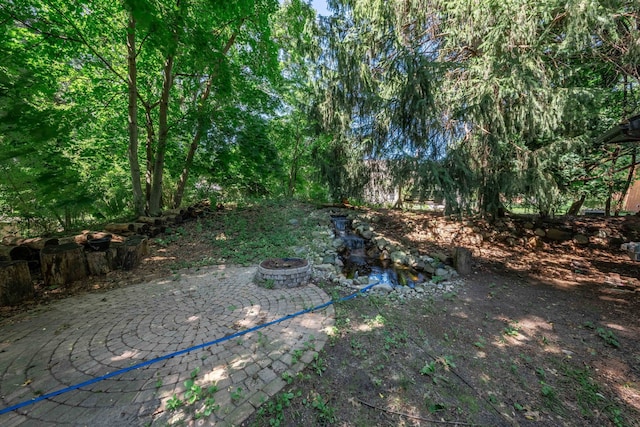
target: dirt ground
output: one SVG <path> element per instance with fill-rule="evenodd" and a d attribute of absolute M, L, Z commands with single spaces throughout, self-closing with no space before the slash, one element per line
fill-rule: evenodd
<path fill-rule="evenodd" d="M 473 247 L 473 273 L 451 282 L 451 291 L 437 296 L 403 301 L 379 297 L 360 297 L 336 304 L 336 323 L 331 340 L 302 374 L 286 379 L 289 385 L 243 424 L 247 426 L 304 425 L 385 426 L 433 425 L 640 426 L 640 262 L 631 261 L 619 248 L 619 242 L 582 246 L 567 242 L 548 242 L 534 248 L 509 241 L 486 242 Z M 22 307 L 1 308 L 0 316 L 10 323 L 12 315 L 41 306 L 54 299 L 81 292 L 102 292 L 117 287 L 175 274 L 177 267 L 205 259 L 216 260 L 216 254 L 199 223 L 184 224 L 180 238 L 154 239 L 149 257 L 134 272 L 117 271 L 64 290 L 38 289 L 36 298 Z M 449 250 L 452 243 L 420 238 L 433 214 L 407 211 L 365 211 L 361 212 L 376 220 L 376 232 L 409 245 L 423 253 Z M 332 283 L 317 283 L 331 295 L 338 298 L 351 292 Z M 600 219 L 593 227 L 616 228 L 620 221 Z M 229 209 L 212 215 L 239 215 Z"/>
<path fill-rule="evenodd" d="M 616 219 L 589 219 L 589 230 L 605 229 L 617 237 L 609 241 L 585 246 L 567 242 L 543 242 L 535 247 L 518 244 L 522 239 L 505 238 L 470 247 L 474 255 L 473 274 L 453 282 L 453 291 L 434 298 L 400 301 L 381 298 L 359 298 L 337 305 L 337 320 L 334 338 L 304 374 L 291 383 L 287 391 L 261 410 L 245 425 L 390 425 L 433 425 L 640 426 L 640 263 L 630 260 L 619 248 L 619 234 L 628 222 Z M 453 243 L 425 239 L 433 213 L 379 210 L 363 212 L 375 223 L 376 232 L 425 253 L 450 250 Z M 562 219 L 552 225 L 568 227 L 585 219 Z M 324 283 L 328 293 L 345 291 Z"/>

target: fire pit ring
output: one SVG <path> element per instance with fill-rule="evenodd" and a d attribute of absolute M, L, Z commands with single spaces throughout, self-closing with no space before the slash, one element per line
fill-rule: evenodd
<path fill-rule="evenodd" d="M 299 287 L 307 283 L 310 277 L 311 268 L 307 260 L 300 258 L 270 258 L 261 262 L 255 277 L 255 282 L 259 285 L 266 288 L 274 289 Z"/>

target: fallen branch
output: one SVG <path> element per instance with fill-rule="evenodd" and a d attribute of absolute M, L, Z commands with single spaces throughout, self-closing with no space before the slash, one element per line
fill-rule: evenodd
<path fill-rule="evenodd" d="M 377 406 L 364 401 L 358 398 L 354 398 L 359 402 L 364 405 L 377 410 L 390 414 L 419 420 L 431 423 L 452 425 L 465 426 L 474 426 L 478 427 L 481 425 L 462 422 L 438 420 L 430 419 L 405 413 L 398 412 L 383 408 Z"/>

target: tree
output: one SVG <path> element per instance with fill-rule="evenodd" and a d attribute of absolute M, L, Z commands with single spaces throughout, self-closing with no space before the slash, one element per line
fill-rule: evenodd
<path fill-rule="evenodd" d="M 335 13 L 325 27 L 329 52 L 324 62 L 328 91 L 324 109 L 327 126 L 339 130 L 348 147 L 367 145 L 366 155 L 390 162 L 395 177 L 407 177 L 422 186 L 423 193 L 443 192 L 450 210 L 474 208 L 491 217 L 504 212 L 504 201 L 523 196 L 534 200 L 542 215 L 550 215 L 558 208 L 568 184 L 558 172 L 558 164 L 572 152 L 578 153 L 600 133 L 607 129 L 603 116 L 613 120 L 607 107 L 631 78 L 637 83 L 638 8 L 632 1 L 616 1 L 603 5 L 576 0 L 569 2 L 434 1 L 426 0 L 375 2 L 333 0 L 330 4 Z"/>
<path fill-rule="evenodd" d="M 184 162 L 174 162 L 180 176 L 174 196 L 174 204 L 180 204 L 195 153 L 203 137 L 211 127 L 216 109 L 225 104 L 224 97 L 235 92 L 233 73 L 249 80 L 263 80 L 272 78 L 277 70 L 275 51 L 270 40 L 269 15 L 277 9 L 275 0 L 249 0 L 219 3 L 177 0 L 173 2 L 149 0 L 114 2 L 98 1 L 85 5 L 70 1 L 54 2 L 34 0 L 2 6 L 2 19 L 29 36 L 50 47 L 50 54 L 63 55 L 68 70 L 82 72 L 116 98 L 126 94 L 127 103 L 115 101 L 108 103 L 115 108 L 126 105 L 127 114 L 119 113 L 121 123 L 128 116 L 128 157 L 134 212 L 158 215 L 163 204 L 164 184 L 168 153 L 174 156 L 183 149 Z M 79 105 L 90 100 L 76 97 L 70 101 Z M 145 191 L 142 182 L 141 156 L 145 161 L 144 173 Z M 141 129 L 145 133 L 144 145 L 137 138 Z M 9 42 L 20 44 L 21 40 L 14 38 Z"/>

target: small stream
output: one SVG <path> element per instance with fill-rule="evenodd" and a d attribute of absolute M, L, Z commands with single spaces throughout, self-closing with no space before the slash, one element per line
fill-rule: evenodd
<path fill-rule="evenodd" d="M 396 265 L 388 259 L 384 259 L 378 252 L 373 243 L 355 234 L 352 229 L 352 220 L 343 215 L 332 215 L 331 220 L 333 225 L 335 237 L 341 239 L 345 246 L 337 251 L 344 265 L 343 272 L 347 278 L 353 279 L 367 276 L 370 283 L 377 282 L 395 287 L 400 286 L 407 286 L 413 289 L 416 284 L 426 281 L 424 275 L 408 267 Z"/>

